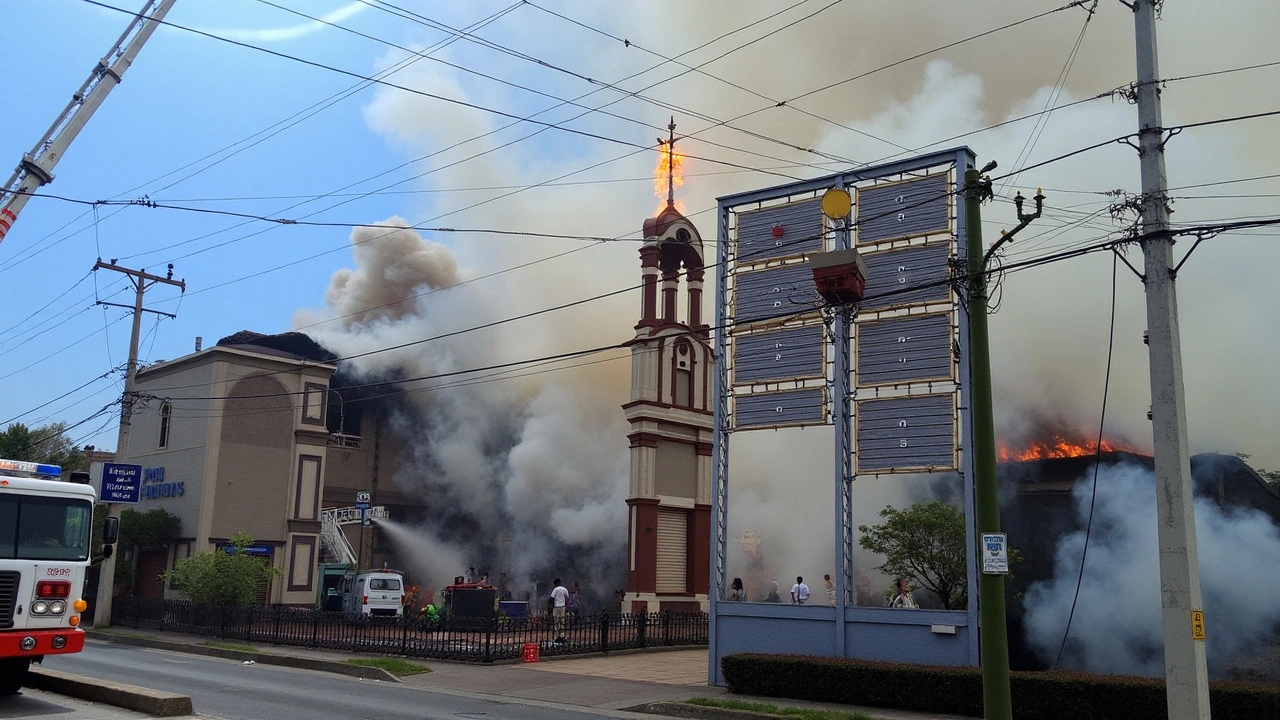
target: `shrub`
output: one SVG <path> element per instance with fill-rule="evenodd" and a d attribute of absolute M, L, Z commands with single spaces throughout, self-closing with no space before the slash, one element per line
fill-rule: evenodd
<path fill-rule="evenodd" d="M 975 716 L 982 716 L 982 677 L 980 668 L 915 665 L 790 655 L 739 654 L 722 657 L 721 664 L 724 679 L 731 692 L 775 697 Z M 1095 720 L 1166 720 L 1165 686 L 1162 679 L 1063 672 L 1011 672 L 1010 680 L 1013 717 L 1040 720 L 1074 720 L 1085 717 Z M 1245 682 L 1220 681 L 1210 682 L 1211 709 L 1215 720 L 1280 718 L 1280 687 Z"/>

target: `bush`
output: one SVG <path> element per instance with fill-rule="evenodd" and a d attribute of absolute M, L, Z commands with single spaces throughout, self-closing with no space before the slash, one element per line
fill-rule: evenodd
<path fill-rule="evenodd" d="M 789 655 L 740 654 L 723 657 L 720 664 L 727 687 L 735 693 L 982 717 L 982 678 L 980 668 L 915 665 Z M 1162 679 L 1061 672 L 1011 672 L 1010 677 L 1013 717 L 1041 720 L 1076 720 L 1083 717 L 1095 720 L 1166 720 L 1165 686 Z M 1215 720 L 1280 718 L 1280 688 L 1256 683 L 1217 681 L 1210 683 L 1211 710 Z"/>
<path fill-rule="evenodd" d="M 233 552 L 226 552 L 220 549 L 208 552 L 198 553 L 177 562 L 174 569 L 164 575 L 166 581 L 172 581 L 181 587 L 183 595 L 200 605 L 249 605 L 255 602 L 260 588 L 264 587 L 279 571 L 260 558 L 248 554 L 245 549 L 254 542 L 247 534 L 241 532 L 230 537 Z"/>

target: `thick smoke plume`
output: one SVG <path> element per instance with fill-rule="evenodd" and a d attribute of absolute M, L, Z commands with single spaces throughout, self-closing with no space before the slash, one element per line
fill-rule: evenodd
<path fill-rule="evenodd" d="M 1085 570 L 1061 667 L 1096 672 L 1158 676 L 1164 673 L 1154 476 L 1148 469 L 1130 463 L 1100 468 Z M 1248 508 L 1223 509 L 1207 498 L 1199 497 L 1194 504 L 1202 590 L 1207 629 L 1207 656 L 1211 675 L 1220 675 L 1236 660 L 1267 645 L 1280 627 L 1280 530 L 1269 516 Z M 1085 534 L 1079 530 L 1064 536 L 1057 547 L 1052 581 L 1031 585 L 1025 597 L 1027 640 L 1043 662 L 1052 666 L 1059 652 L 1078 577 Z M 1078 525 L 1083 528 L 1090 506 L 1091 475 L 1076 483 L 1074 495 Z"/>
<path fill-rule="evenodd" d="M 635 150 L 663 134 L 673 106 L 697 111 L 676 116 L 688 180 L 678 193 L 705 237 L 714 237 L 714 197 L 847 168 L 827 155 L 872 163 L 984 127 L 1128 85 L 1133 80 L 1133 15 L 1118 4 L 1098 6 L 1060 93 L 1054 87 L 1087 15 L 1079 6 L 878 73 L 868 71 L 1056 7 L 1062 3 L 991 2 L 961 11 L 941 0 L 905 11 L 896 4 L 834 3 L 822 10 L 805 4 L 751 28 L 779 8 L 771 2 L 740 2 L 731 7 L 675 1 L 630 4 L 570 3 L 563 13 L 629 41 L 623 44 L 527 6 L 477 33 L 489 41 L 613 82 L 723 35 L 723 39 L 680 59 L 702 72 L 669 64 L 622 83 L 628 91 L 658 83 L 638 99 L 465 42 L 448 46 L 442 58 L 566 97 L 599 91 L 581 102 L 645 124 L 581 112 L 424 61 L 395 74 L 393 81 L 430 93 L 517 112 L 623 142 L 611 143 L 523 124 L 383 86 L 365 108 L 366 124 L 416 163 L 412 188 L 430 191 L 401 213 L 425 224 L 630 238 L 653 209 L 650 153 Z M 398 416 L 401 437 L 416 453 L 414 483 L 457 511 L 448 528 L 483 518 L 510 527 L 509 547 L 531 567 L 568 553 L 605 566 L 622 557 L 628 432 L 617 406 L 628 399 L 627 361 L 621 360 L 536 376 L 415 393 Z M 381 239 L 359 244 L 355 270 L 333 277 L 326 310 L 303 320 L 351 316 L 310 331 L 341 355 L 387 347 L 629 287 L 639 281 L 634 245 L 444 233 L 422 242 L 405 230 L 398 250 L 380 250 Z M 1179 274 L 1182 334 L 1192 450 L 1249 451 L 1263 467 L 1280 466 L 1265 414 L 1280 406 L 1280 385 L 1264 383 L 1280 344 L 1271 321 L 1280 311 L 1271 276 L 1280 254 L 1272 239 L 1239 235 L 1204 245 Z M 1110 338 L 1111 261 L 1094 255 L 1005 276 L 991 325 L 999 428 L 1010 435 L 1032 414 L 1088 430 L 1098 425 Z M 832 566 L 832 451 L 814 432 L 739 433 L 733 443 L 731 537 L 758 531 L 783 586 L 797 573 L 818 581 Z M 639 312 L 635 294 L 624 294 L 514 323 L 360 359 L 361 371 L 418 377 L 625 341 Z M 1109 220 L 1110 189 L 1138 192 L 1138 159 L 1125 145 L 1115 144 L 1020 175 L 985 212 L 989 240 L 1013 222 L 1012 191 L 1044 186 L 1047 214 L 1007 249 L 1014 262 L 1100 239 L 1122 226 Z M 1168 3 L 1160 25 L 1161 68 L 1167 77 L 1260 63 L 1250 50 L 1269 46 L 1280 4 L 1256 0 L 1225 4 Z M 1002 173 L 1135 131 L 1135 110 L 1122 100 L 1099 99 L 1053 112 L 1040 135 L 1029 120 L 943 143 L 971 145 L 982 161 L 997 159 Z M 1176 187 L 1273 173 L 1280 152 L 1266 124 L 1237 123 L 1183 132 L 1167 145 L 1170 184 Z M 1142 286 L 1120 266 L 1107 432 L 1141 447 L 1150 433 Z M 1167 125 L 1272 109 L 1248 72 L 1169 84 L 1162 95 Z M 920 500 L 901 477 L 857 482 L 854 523 L 873 522 L 880 507 Z M 1262 213 L 1256 200 L 1199 197 L 1177 192 L 1175 221 L 1187 223 Z M 714 122 L 731 116 L 742 129 L 784 141 L 773 144 Z M 476 21 L 473 13 L 457 10 L 456 26 Z M 827 85 L 831 88 L 785 104 L 778 102 Z M 401 303 L 409 287 L 430 295 Z"/>
<path fill-rule="evenodd" d="M 493 581 L 504 571 L 515 588 L 526 588 L 531 577 L 544 583 L 554 574 L 580 579 L 600 592 L 619 585 L 627 482 L 626 444 L 620 409 L 595 407 L 588 401 L 594 388 L 562 383 L 544 374 L 525 378 L 484 375 L 453 381 L 402 382 L 403 395 L 383 403 L 381 412 L 389 424 L 388 450 L 399 454 L 399 471 L 392 480 L 401 490 L 426 499 L 426 515 L 410 529 L 400 522 L 382 524 L 399 556 L 438 589 L 471 565 L 491 572 Z M 351 236 L 357 267 L 335 273 L 327 293 L 329 322 L 311 331 L 318 341 L 341 357 L 410 343 L 403 349 L 356 358 L 344 370 L 356 379 L 421 378 L 518 359 L 506 330 L 478 339 L 467 333 L 443 340 L 419 341 L 483 324 L 502 312 L 466 285 L 437 293 L 466 279 L 450 249 L 407 229 L 398 217 L 378 227 L 357 229 Z M 324 318 L 300 313 L 298 322 L 311 323 Z"/>

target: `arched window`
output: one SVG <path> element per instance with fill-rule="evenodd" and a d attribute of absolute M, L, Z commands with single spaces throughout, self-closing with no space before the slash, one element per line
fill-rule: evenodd
<path fill-rule="evenodd" d="M 158 448 L 163 449 L 167 447 L 169 438 L 170 424 L 172 408 L 170 403 L 165 400 L 160 409 L 160 426 L 158 442 Z"/>
<path fill-rule="evenodd" d="M 693 381 L 691 369 L 692 363 L 692 357 L 690 345 L 687 340 L 681 339 L 676 346 L 676 354 L 674 360 L 675 367 L 673 377 L 674 384 L 673 389 L 673 404 L 678 406 L 687 407 L 693 407 Z"/>

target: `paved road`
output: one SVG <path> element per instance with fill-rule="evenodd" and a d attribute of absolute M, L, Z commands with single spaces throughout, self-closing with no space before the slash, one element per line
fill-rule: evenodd
<path fill-rule="evenodd" d="M 51 669 L 189 695 L 197 715 L 232 720 L 316 720 L 320 718 L 375 720 L 407 720 L 469 718 L 484 720 L 537 720 L 642 717 L 633 714 L 608 711 L 591 711 L 548 703 L 516 702 L 471 694 L 445 694 L 404 685 L 351 678 L 343 676 L 256 664 L 246 665 L 234 661 L 141 648 L 90 640 L 82 654 L 49 657 L 44 665 Z"/>
<path fill-rule="evenodd" d="M 0 697 L 0 719 L 7 720 L 13 718 L 73 718 L 77 720 L 140 720 L 150 716 L 105 705 L 92 703 L 38 690 L 24 689 L 20 694 Z"/>

